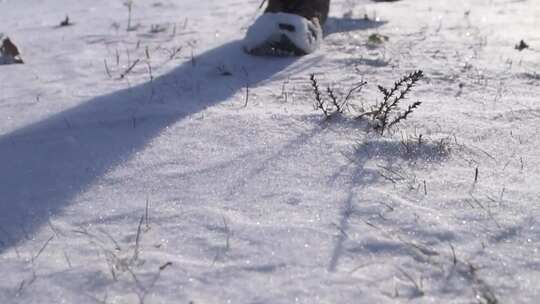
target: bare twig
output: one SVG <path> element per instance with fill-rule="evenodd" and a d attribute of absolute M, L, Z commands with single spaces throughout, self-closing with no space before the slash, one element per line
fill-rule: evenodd
<path fill-rule="evenodd" d="M 249 99 L 250 95 L 249 76 L 249 74 L 245 68 L 246 67 L 242 67 L 243 72 L 244 72 L 246 84 L 245 87 L 245 99 L 244 108 L 248 106 Z"/>
<path fill-rule="evenodd" d="M 395 82 L 392 88 L 388 89 L 380 85 L 378 87 L 379 91 L 383 94 L 383 101 L 372 110 L 361 114 L 356 118 L 361 118 L 369 115 L 376 123 L 374 127 L 382 136 L 385 132 L 385 131 L 400 122 L 407 119 L 412 112 L 421 105 L 421 102 L 417 101 L 408 106 L 404 112 L 397 112 L 398 107 L 400 102 L 406 98 L 408 94 L 420 79 L 424 76 L 422 71 L 418 70 L 403 77 L 399 80 Z"/>
<path fill-rule="evenodd" d="M 109 232 L 104 229 L 100 229 L 101 232 L 106 235 L 108 239 L 114 244 L 115 250 L 120 251 L 122 250 L 120 245 L 119 244 L 113 237 Z"/>
<path fill-rule="evenodd" d="M 145 225 L 147 230 L 151 229 L 150 228 L 149 223 L 149 200 L 147 197 L 146 201 L 145 212 Z"/>
<path fill-rule="evenodd" d="M 328 109 L 327 108 L 323 99 L 322 100 L 322 95 L 320 91 L 318 83 L 315 77 L 315 74 L 311 74 L 310 77 L 311 83 L 315 97 L 315 102 L 316 100 L 315 106 L 316 108 L 321 110 L 327 119 L 331 116 Z"/>
<path fill-rule="evenodd" d="M 456 254 L 455 249 L 452 243 L 449 243 L 450 249 L 451 247 L 452 255 L 452 259 L 453 265 L 457 265 L 457 261 L 458 262 Z"/>
<path fill-rule="evenodd" d="M 49 227 L 56 237 L 59 237 L 60 232 L 59 231 L 53 224 L 50 218 L 48 218 L 47 221 Z"/>
<path fill-rule="evenodd" d="M 408 281 L 412 283 L 415 289 L 415 291 L 419 294 L 417 295 L 423 296 L 424 294 L 423 287 L 423 283 L 422 278 L 421 276 L 418 282 L 409 274 L 400 268 L 397 268 L 401 273 L 402 274 L 406 277 Z"/>
<path fill-rule="evenodd" d="M 68 255 L 66 251 L 64 249 L 63 254 L 65 259 L 69 267 L 69 268 L 73 268 L 71 261 L 71 260 Z"/>
<path fill-rule="evenodd" d="M 140 241 L 141 235 L 141 229 L 144 218 L 144 216 L 141 216 L 137 230 L 137 233 L 135 243 L 134 254 L 132 259 L 133 261 L 137 261 L 139 256 Z"/>
<path fill-rule="evenodd" d="M 159 270 L 162 271 L 169 267 L 173 265 L 173 263 L 169 261 L 159 267 Z"/>
<path fill-rule="evenodd" d="M 112 77 L 110 70 L 108 66 L 107 61 L 105 58 L 104 61 L 105 70 L 109 78 L 113 78 Z"/>
<path fill-rule="evenodd" d="M 120 76 L 120 79 L 122 79 L 130 73 L 140 61 L 140 59 L 136 59 Z"/>
<path fill-rule="evenodd" d="M 132 18 L 133 0 L 128 0 L 124 2 L 124 6 L 126 6 L 128 10 L 128 19 L 127 26 L 126 30 L 129 31 L 133 30 L 131 23 L 132 19 Z"/>
<path fill-rule="evenodd" d="M 49 243 L 54 237 L 54 235 L 52 235 L 43 245 L 35 256 L 32 257 L 31 262 L 34 263 L 37 259 L 43 252 L 45 250 Z"/>

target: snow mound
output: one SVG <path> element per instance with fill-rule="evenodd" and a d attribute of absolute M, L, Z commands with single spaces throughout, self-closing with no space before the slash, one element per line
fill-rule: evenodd
<path fill-rule="evenodd" d="M 322 36 L 322 30 L 320 24 L 306 19 L 298 15 L 283 13 L 265 13 L 257 19 L 253 25 L 248 30 L 244 42 L 244 48 L 248 53 L 259 54 L 265 54 L 274 53 L 277 55 L 302 55 L 311 53 L 318 49 Z"/>

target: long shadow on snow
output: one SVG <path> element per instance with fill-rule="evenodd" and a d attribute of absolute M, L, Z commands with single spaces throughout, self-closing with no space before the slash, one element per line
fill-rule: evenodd
<path fill-rule="evenodd" d="M 432 162 L 437 163 L 446 159 L 449 155 L 449 151 L 438 143 L 426 142 L 428 143 L 415 144 L 405 147 L 402 142 L 394 140 L 368 140 L 357 147 L 351 163 L 343 166 L 337 170 L 335 175 L 331 177 L 330 183 L 338 183 L 338 177 L 345 174 L 350 176 L 348 195 L 347 199 L 343 203 L 339 221 L 337 225 L 340 233 L 334 243 L 329 263 L 327 269 L 331 272 L 336 271 L 340 260 L 345 250 L 345 243 L 348 239 L 347 232 L 350 227 L 350 220 L 352 216 L 366 215 L 371 216 L 373 211 L 365 206 L 363 206 L 364 211 L 360 208 L 354 206 L 363 199 L 356 193 L 380 180 L 381 174 L 377 169 L 366 168 L 369 161 L 376 160 L 385 166 L 390 167 L 403 161 L 413 164 L 420 162 Z M 380 247 L 372 247 L 367 249 L 375 253 L 382 250 L 392 250 L 396 252 L 395 248 L 400 248 L 401 244 L 398 246 L 391 247 L 391 242 Z"/>
<path fill-rule="evenodd" d="M 18 130 L 0 137 L 0 253 L 32 234 L 54 214 L 58 214 L 66 206 L 72 203 L 78 194 L 82 193 L 95 183 L 97 179 L 132 157 L 134 153 L 143 149 L 152 139 L 169 126 L 188 116 L 227 99 L 246 86 L 246 81 L 252 87 L 268 79 L 294 62 L 295 58 L 272 58 L 254 57 L 244 54 L 238 40 L 210 50 L 153 81 L 92 99 L 80 105 Z M 234 76 L 223 76 L 218 71 L 219 66 L 232 72 Z"/>
<path fill-rule="evenodd" d="M 50 216 L 59 212 L 93 184 L 99 177 L 127 160 L 167 127 L 188 116 L 227 99 L 248 84 L 255 87 L 294 62 L 295 58 L 265 58 L 248 56 L 242 52 L 239 40 L 213 49 L 196 57 L 194 61 L 186 62 L 173 71 L 150 82 L 93 99 L 72 109 L 67 110 L 36 123 L 0 137 L 0 253 L 16 244 L 49 220 Z M 379 27 L 387 22 L 330 17 L 325 28 L 325 35 Z M 218 67 L 233 72 L 234 76 L 225 77 L 218 72 Z"/>

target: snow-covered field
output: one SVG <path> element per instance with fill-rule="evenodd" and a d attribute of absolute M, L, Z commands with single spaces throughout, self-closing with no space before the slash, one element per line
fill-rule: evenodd
<path fill-rule="evenodd" d="M 319 51 L 301 58 L 255 58 L 242 53 L 240 41 L 259 13 L 259 0 L 135 0 L 128 32 L 128 10 L 121 0 L 0 0 L 0 32 L 19 45 L 25 65 L 0 65 L 0 303 L 538 303 L 540 296 L 540 29 L 540 5 L 537 0 L 405 0 L 391 3 L 345 0 L 333 0 L 324 42 Z M 409 100 L 424 102 L 406 121 L 382 137 L 362 123 L 351 118 L 356 109 L 382 100 L 376 85 L 391 86 L 399 77 L 418 69 L 424 70 L 426 77 L 413 91 Z M 314 72 L 322 88 L 329 86 L 344 94 L 362 79 L 369 83 L 355 98 L 350 113 L 327 121 L 315 108 L 309 77 Z M 380 46 L 367 43 L 374 32 L 389 37 Z M 523 39 L 531 47 L 520 52 L 513 47 Z M 57 27 L 67 14 L 73 26 Z"/>

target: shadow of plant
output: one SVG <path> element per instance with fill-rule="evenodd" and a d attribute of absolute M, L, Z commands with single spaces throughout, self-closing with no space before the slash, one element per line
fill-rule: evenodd
<path fill-rule="evenodd" d="M 360 160 L 360 164 L 364 164 L 368 159 L 376 159 L 388 163 L 394 163 L 400 160 L 404 160 L 413 163 L 420 161 L 425 162 L 439 162 L 444 160 L 449 157 L 452 148 L 448 139 L 441 139 L 436 141 L 417 139 L 412 140 L 408 139 L 399 140 L 382 138 L 370 139 L 359 144 L 355 150 L 355 156 L 357 160 Z"/>
<path fill-rule="evenodd" d="M 329 272 L 336 271 L 340 258 L 343 254 L 351 217 L 358 215 L 356 204 L 361 198 L 357 196 L 358 192 L 383 178 L 389 179 L 394 182 L 399 179 L 408 182 L 409 177 L 391 169 L 395 165 L 405 162 L 412 166 L 422 163 L 435 163 L 444 161 L 449 158 L 452 151 L 452 145 L 448 139 L 432 140 L 422 140 L 421 138 L 400 140 L 367 134 L 365 140 L 357 145 L 352 154 L 348 156 L 351 163 L 338 169 L 330 182 L 336 183 L 342 172 L 348 171 L 352 179 L 348 182 L 350 187 L 348 197 L 343 203 L 337 228 L 341 232 L 335 241 L 328 267 Z M 376 212 L 368 209 L 361 213 L 367 213 Z M 375 162 L 378 167 L 373 168 L 371 162 Z M 379 169 L 390 171 L 382 174 Z M 386 178 L 385 173 L 393 176 Z M 356 132 L 362 132 L 357 127 Z"/>

